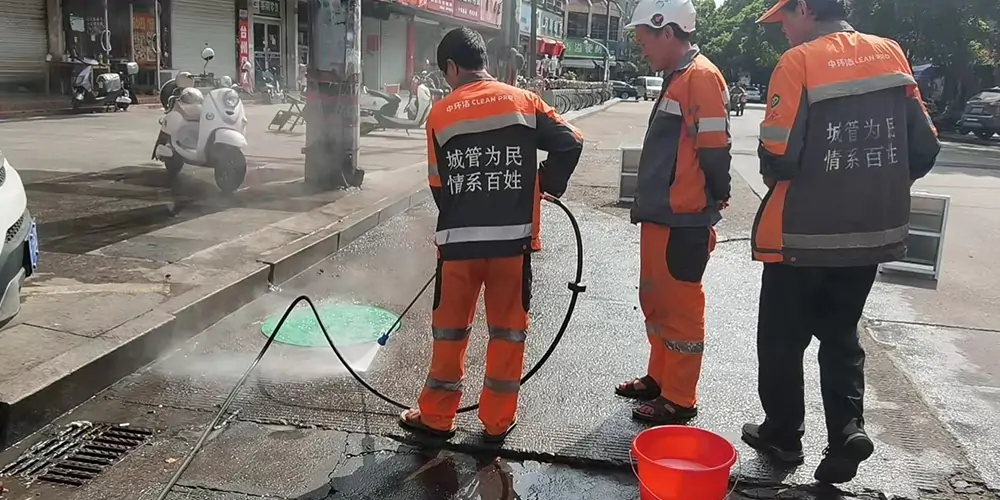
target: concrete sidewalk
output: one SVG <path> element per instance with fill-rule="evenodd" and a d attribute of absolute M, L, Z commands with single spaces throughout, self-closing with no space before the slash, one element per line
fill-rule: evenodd
<path fill-rule="evenodd" d="M 148 160 L 160 112 L 137 109 L 126 114 L 86 115 L 69 119 L 40 119 L 0 123 L 4 154 L 25 179 L 30 211 L 38 218 L 41 251 L 39 271 L 24 287 L 22 309 L 15 321 L 0 333 L 0 350 L 6 354 L 0 373 L 0 448 L 10 445 L 168 350 L 343 247 L 367 231 L 426 198 L 426 140 L 422 132 L 373 134 L 362 139 L 359 165 L 367 171 L 363 188 L 314 194 L 302 183 L 304 126 L 291 133 L 268 133 L 265 127 L 279 106 L 249 107 L 248 156 L 251 168 L 243 188 L 233 196 L 224 196 L 215 188 L 211 170 L 187 166 L 178 181 L 171 181 L 160 163 Z M 578 117 L 601 110 L 595 108 L 578 112 Z"/>

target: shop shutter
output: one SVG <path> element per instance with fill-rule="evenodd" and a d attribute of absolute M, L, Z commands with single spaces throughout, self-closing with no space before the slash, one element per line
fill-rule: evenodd
<path fill-rule="evenodd" d="M 235 4 L 234 0 L 173 0 L 172 8 L 171 35 L 173 47 L 172 60 L 173 69 L 199 74 L 205 62 L 201 58 L 201 52 L 207 45 L 215 51 L 215 58 L 209 63 L 207 72 L 214 73 L 216 78 L 223 76 L 230 76 L 234 82 L 239 80 L 236 70 L 237 60 L 237 40 Z"/>
<path fill-rule="evenodd" d="M 44 0 L 0 0 L 0 82 L 25 81 L 37 81 L 44 80 L 46 68 L 45 59 L 47 52 L 47 26 Z"/>

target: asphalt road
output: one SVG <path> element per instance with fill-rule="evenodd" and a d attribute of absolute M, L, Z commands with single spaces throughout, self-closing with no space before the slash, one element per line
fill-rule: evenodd
<path fill-rule="evenodd" d="M 393 424 L 396 409 L 360 391 L 326 351 L 276 345 L 238 396 L 233 410 L 178 486 L 171 500 L 302 499 L 635 499 L 638 489 L 627 464 L 630 439 L 642 428 L 628 421 L 629 404 L 611 396 L 611 386 L 644 370 L 647 345 L 637 304 L 638 232 L 615 201 L 618 149 L 640 144 L 650 103 L 624 103 L 579 123 L 589 143 L 568 199 L 584 230 L 588 291 L 578 306 L 569 334 L 552 359 L 522 393 L 520 424 L 503 450 L 490 449 L 478 440 L 474 416 L 460 419 L 463 432 L 447 447 L 414 440 Z M 718 228 L 720 243 L 707 272 L 709 343 L 700 393 L 702 412 L 694 424 L 732 439 L 743 457 L 733 472 L 740 480 L 740 498 L 884 498 L 945 500 L 998 498 L 985 490 L 999 440 L 993 438 L 997 412 L 975 412 L 978 426 L 961 431 L 963 421 L 940 409 L 986 383 L 978 379 L 959 385 L 968 372 L 954 371 L 962 355 L 953 350 L 924 352 L 921 345 L 900 342 L 928 342 L 927 349 L 946 349 L 935 327 L 920 331 L 901 321 L 893 324 L 894 338 L 887 340 L 878 327 L 864 338 L 869 352 L 869 428 L 878 445 L 876 454 L 845 493 L 815 489 L 809 483 L 824 446 L 816 364 L 807 362 L 808 408 L 807 463 L 795 471 L 774 471 L 735 438 L 741 423 L 761 418 L 756 398 L 753 344 L 759 267 L 750 261 L 746 239 L 758 200 L 754 194 L 757 115 L 753 111 L 733 120 L 735 167 L 750 183 L 734 176 L 734 204 Z M 153 499 L 262 344 L 261 322 L 304 292 L 319 300 L 376 306 L 399 312 L 426 281 L 434 260 L 430 239 L 434 209 L 425 205 L 389 221 L 321 264 L 202 333 L 176 353 L 126 379 L 57 422 L 50 432 L 75 421 L 122 423 L 156 432 L 146 443 L 88 485 L 71 489 L 7 481 L 11 500 L 76 500 Z M 427 332 L 429 297 L 425 294 L 386 347 L 353 348 L 348 356 L 372 384 L 404 402 L 412 400 L 423 380 L 429 349 Z M 571 276 L 572 236 L 560 212 L 545 208 L 544 251 L 536 256 L 533 325 L 527 362 L 535 362 L 552 338 L 568 300 L 565 284 Z M 935 312 L 914 298 L 912 289 L 881 283 L 869 303 L 870 316 L 882 320 L 902 313 Z M 467 401 L 477 398 L 484 344 L 480 334 L 470 347 Z M 23 447 L 0 456 L 0 463 L 12 462 Z M 941 370 L 949 371 L 939 384 L 930 379 Z M 951 357 L 934 367 L 938 354 Z M 971 432 L 981 432 L 975 447 Z"/>

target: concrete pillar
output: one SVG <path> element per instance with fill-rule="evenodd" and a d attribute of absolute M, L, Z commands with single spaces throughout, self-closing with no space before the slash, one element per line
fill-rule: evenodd
<path fill-rule="evenodd" d="M 48 37 L 47 35 L 48 54 L 55 60 L 61 60 L 65 51 L 65 35 L 63 27 L 63 19 L 62 2 L 59 0 L 45 0 L 46 4 Z"/>
<path fill-rule="evenodd" d="M 285 48 L 283 60 L 283 73 L 285 77 L 284 87 L 290 91 L 297 91 L 298 71 L 298 0 L 284 0 L 283 13 L 284 37 L 283 44 Z"/>

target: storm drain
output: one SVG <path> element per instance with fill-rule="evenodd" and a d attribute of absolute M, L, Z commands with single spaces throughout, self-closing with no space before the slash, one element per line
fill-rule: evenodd
<path fill-rule="evenodd" d="M 152 437 L 154 431 L 122 425 L 82 422 L 74 422 L 63 428 L 58 434 L 31 447 L 14 462 L 0 470 L 0 476 L 20 478 L 29 481 L 38 481 L 71 486 L 81 486 L 91 481 Z"/>

